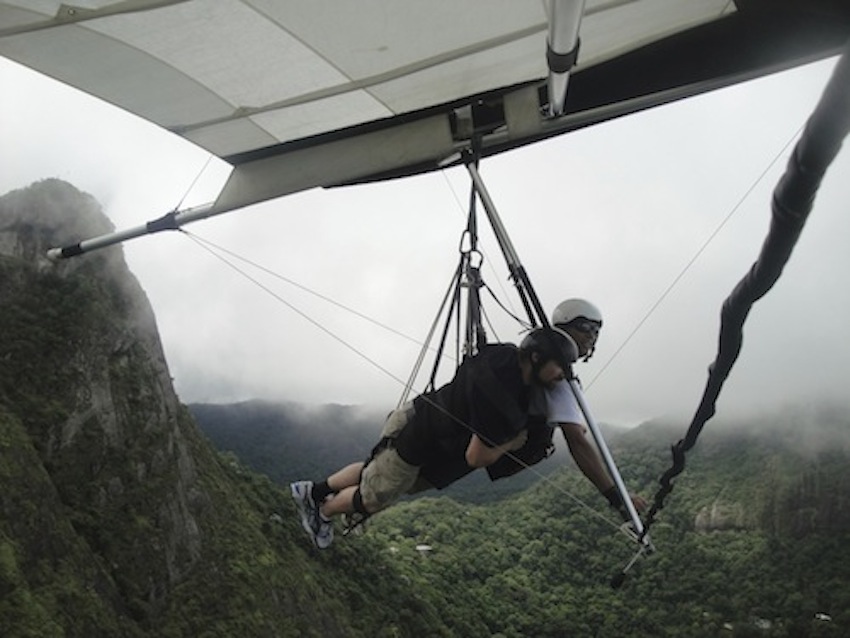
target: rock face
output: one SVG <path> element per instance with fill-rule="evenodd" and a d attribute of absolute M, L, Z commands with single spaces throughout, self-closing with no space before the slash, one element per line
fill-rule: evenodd
<path fill-rule="evenodd" d="M 193 636 L 349 636 L 450 634 L 431 606 L 384 563 L 366 539 L 357 550 L 335 552 L 331 560 L 316 561 L 289 496 L 264 477 L 252 474 L 214 451 L 174 392 L 149 301 L 125 264 L 121 247 L 111 247 L 54 264 L 45 257 L 49 248 L 68 245 L 112 230 L 96 201 L 60 180 L 46 180 L 0 198 L 0 636 L 38 636 L 62 638 Z M 363 601 L 391 599 L 394 605 L 371 605 Z"/>
<path fill-rule="evenodd" d="M 700 509 L 695 518 L 694 523 L 695 530 L 701 532 L 725 530 L 745 529 L 755 527 L 747 521 L 743 504 L 734 502 L 728 503 L 718 500 L 710 504 Z"/>
<path fill-rule="evenodd" d="M 850 478 L 846 470 L 846 454 L 820 454 L 815 462 L 808 464 L 793 475 L 793 480 L 788 482 L 787 487 L 777 493 L 777 498 L 771 500 L 767 503 L 766 520 L 773 532 L 798 538 L 814 533 L 836 534 L 850 530 Z"/>
<path fill-rule="evenodd" d="M 850 531 L 850 476 L 846 471 L 850 442 L 846 412 L 827 406 L 812 406 L 783 413 L 783 423 L 774 419 L 767 423 L 754 422 L 731 424 L 725 430 L 721 427 L 706 432 L 704 446 L 693 456 L 702 476 L 710 477 L 706 483 L 697 485 L 699 507 L 693 521 L 694 530 L 701 532 L 732 530 L 760 531 L 779 537 L 799 538 L 812 534 L 832 534 Z"/>
<path fill-rule="evenodd" d="M 54 264 L 46 258 L 47 249 L 111 231 L 111 226 L 95 200 L 60 180 L 46 180 L 0 198 L 0 307 L 4 308 L 0 324 L 0 400 L 36 442 L 40 459 L 57 491 L 59 506 L 69 510 L 74 527 L 92 548 L 106 558 L 108 571 L 120 588 L 146 583 L 145 590 L 131 593 L 153 604 L 197 561 L 203 541 L 195 518 L 208 500 L 199 486 L 195 464 L 187 446 L 188 419 L 174 392 L 149 301 L 125 264 L 121 247 Z M 57 219 L 56 211 L 65 211 L 67 217 Z M 112 521 L 106 530 L 99 521 Z M 133 572 L 132 580 L 121 576 Z"/>

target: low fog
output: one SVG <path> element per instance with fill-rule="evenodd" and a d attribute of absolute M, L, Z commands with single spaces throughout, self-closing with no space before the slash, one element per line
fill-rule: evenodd
<path fill-rule="evenodd" d="M 596 420 L 629 425 L 658 416 L 687 424 L 698 402 L 716 349 L 720 305 L 757 256 L 769 223 L 771 194 L 801 128 L 818 99 L 835 61 L 830 60 L 610 122 L 483 161 L 480 170 L 533 284 L 547 310 L 571 295 L 588 297 L 604 311 L 605 324 L 595 356 L 577 367 Z M 128 242 L 122 250 L 153 305 L 173 379 L 183 402 L 231 402 L 255 398 L 308 403 L 360 404 L 390 408 L 396 404 L 457 263 L 470 181 L 463 170 L 456 170 L 365 186 L 304 192 L 186 227 L 190 233 L 263 266 L 261 271 L 219 250 L 210 253 L 184 233 L 169 232 Z M 61 177 L 98 200 L 116 229 L 141 225 L 173 209 L 211 201 L 227 173 L 227 166 L 160 129 L 5 61 L 0 61 L 0 80 L 18 89 L 0 103 L 0 193 L 49 177 Z M 742 355 L 725 386 L 717 414 L 757 413 L 785 405 L 847 404 L 845 383 L 850 376 L 850 344 L 843 333 L 850 317 L 850 300 L 840 274 L 848 272 L 850 162 L 844 151 L 827 173 L 809 222 L 781 281 L 749 314 Z M 495 242 L 482 230 L 485 282 L 515 312 L 521 312 Z M 492 340 L 519 341 L 521 327 L 486 298 Z M 241 274 L 216 254 L 240 266 Z"/>

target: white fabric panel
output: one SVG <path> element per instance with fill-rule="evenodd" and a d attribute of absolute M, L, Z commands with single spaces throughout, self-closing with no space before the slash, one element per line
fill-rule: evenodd
<path fill-rule="evenodd" d="M 10 28 L 28 24 L 41 17 L 32 11 L 30 6 L 20 8 L 16 6 L 5 6 L 9 3 L 4 3 L 0 5 L 0 28 Z M 13 5 L 17 3 L 11 3 Z"/>
<path fill-rule="evenodd" d="M 728 13 L 734 12 L 734 4 L 726 0 L 689 0 L 685 2 L 678 0 L 642 0 L 638 2 L 625 2 L 613 9 L 597 11 L 595 5 L 605 6 L 605 2 L 588 2 L 580 33 L 581 47 L 577 68 L 597 64 L 625 52 L 650 43 L 664 36 L 719 18 Z"/>
<path fill-rule="evenodd" d="M 196 0 L 145 14 L 144 28 L 140 29 L 138 13 L 93 24 L 91 28 L 119 39 L 177 69 L 236 107 L 260 107 L 324 87 L 339 84 L 348 79 L 274 23 L 241 2 L 230 0 Z"/>
<path fill-rule="evenodd" d="M 190 139 L 218 155 L 230 155 L 415 110 L 521 82 L 545 79 L 546 12 L 543 0 L 359 0 L 353 3 L 316 0 L 193 0 L 163 4 L 162 0 L 79 0 L 73 4 L 83 9 L 70 16 L 67 5 L 49 0 L 0 0 L 0 53 L 149 119 Z M 734 8 L 727 0 L 589 0 L 582 26 L 579 65 L 590 65 L 674 31 L 713 19 Z M 44 25 L 61 10 L 67 24 L 10 35 L 10 31 L 25 24 Z M 92 19 L 85 10 L 108 10 L 134 10 Z"/>
<path fill-rule="evenodd" d="M 230 210 L 313 187 L 332 185 L 393 169 L 400 164 L 428 161 L 435 157 L 445 157 L 455 150 L 446 117 L 436 116 L 399 124 L 395 127 L 369 132 L 357 137 L 349 137 L 238 165 L 232 172 L 214 207 L 217 213 Z"/>
<path fill-rule="evenodd" d="M 65 4 L 85 9 L 99 9 L 110 6 L 122 4 L 123 0 L 78 0 L 74 2 L 65 3 L 55 0 L 7 0 L 4 4 L 20 7 L 39 14 L 45 18 L 51 18 L 57 15 L 62 5 Z"/>
<path fill-rule="evenodd" d="M 433 57 L 455 51 L 535 25 L 545 29 L 546 17 L 541 0 L 475 0 L 471 1 L 445 0 L 393 0 L 362 0 L 355 2 L 305 2 L 301 0 L 249 0 L 253 4 L 304 41 L 317 53 L 333 63 L 339 70 L 352 79 L 361 79 L 408 66 Z"/>
<path fill-rule="evenodd" d="M 333 123 L 335 129 L 393 116 L 391 112 L 384 108 L 367 93 L 363 91 L 357 91 L 321 100 L 252 116 L 252 120 L 279 140 L 291 140 L 327 132 L 329 123 Z"/>
<path fill-rule="evenodd" d="M 268 147 L 279 143 L 279 138 L 273 136 L 249 118 L 241 118 L 232 120 L 228 120 L 187 131 L 182 136 L 205 149 L 216 149 L 216 155 L 226 156 L 250 150 Z"/>
<path fill-rule="evenodd" d="M 137 50 L 117 40 L 74 26 L 64 26 L 0 39 L 0 53 L 33 68 L 42 70 L 53 77 L 126 109 L 168 128 L 199 120 L 204 120 L 233 114 L 231 106 L 181 72 L 149 56 L 139 54 Z"/>
<path fill-rule="evenodd" d="M 373 94 L 397 113 L 406 112 L 420 108 L 423 102 L 428 102 L 432 105 L 448 102 L 464 96 L 483 92 L 501 86 L 509 86 L 523 81 L 544 78 L 548 71 L 545 56 L 545 44 L 541 54 L 541 40 L 539 36 L 525 38 L 519 41 L 405 76 L 372 88 Z M 457 86 L 464 86 L 464 93 L 457 93 Z"/>

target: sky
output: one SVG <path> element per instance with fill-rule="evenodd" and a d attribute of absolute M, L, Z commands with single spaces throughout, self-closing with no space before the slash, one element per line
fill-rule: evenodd
<path fill-rule="evenodd" d="M 836 61 L 831 59 L 596 126 L 484 160 L 480 170 L 520 258 L 547 310 L 567 297 L 586 297 L 600 307 L 606 320 L 594 358 L 576 366 L 595 420 L 629 425 L 659 416 L 690 422 L 716 350 L 720 305 L 756 258 L 769 224 L 770 197 L 804 122 L 813 109 Z M 458 246 L 465 224 L 470 179 L 464 169 L 451 170 L 378 184 L 304 192 L 189 225 L 188 232 L 264 267 L 260 271 L 236 260 L 251 278 L 237 272 L 184 234 L 169 232 L 128 241 L 122 250 L 152 304 L 174 384 L 183 402 L 231 402 L 256 398 L 313 403 L 396 405 L 459 259 Z M 203 150 L 129 114 L 0 58 L 0 194 L 55 176 L 96 197 L 117 230 L 138 226 L 174 209 L 213 201 L 230 168 Z M 828 171 L 807 226 L 781 281 L 749 314 L 743 351 L 718 403 L 718 415 L 834 400 L 847 403 L 846 381 L 850 378 L 850 293 L 842 282 L 850 268 L 850 215 L 850 159 L 845 149 Z M 492 236 L 482 230 L 485 281 L 504 302 L 521 311 Z M 485 306 L 496 328 L 490 340 L 519 342 L 522 328 L 485 297 Z"/>

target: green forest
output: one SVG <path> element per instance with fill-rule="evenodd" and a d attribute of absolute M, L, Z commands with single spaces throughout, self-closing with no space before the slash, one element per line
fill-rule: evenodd
<path fill-rule="evenodd" d="M 850 478 L 846 474 L 850 422 L 840 409 L 807 409 L 770 418 L 720 422 L 706 432 L 651 533 L 657 552 L 636 562 L 621 589 L 611 588 L 611 580 L 633 557 L 637 546 L 618 529 L 618 520 L 564 455 L 542 473 L 525 472 L 531 487 L 498 500 L 474 498 L 489 484 L 484 476 L 461 480 L 453 498 L 437 493 L 398 505 L 368 521 L 365 534 L 340 538 L 332 548 L 317 555 L 318 560 L 353 547 L 378 551 L 421 599 L 434 606 L 450 630 L 445 635 L 484 636 L 840 636 L 850 622 L 850 586 L 843 566 L 850 561 L 848 548 Z M 632 431 L 615 431 L 612 443 L 627 483 L 646 496 L 654 494 L 657 479 L 670 461 L 668 448 L 679 433 L 671 424 L 647 423 Z M 320 429 L 310 434 L 291 412 L 278 406 L 276 427 L 301 432 L 303 446 L 322 447 Z M 242 463 L 252 464 L 251 450 L 269 450 L 262 437 L 245 430 L 245 422 L 237 420 L 231 426 L 244 435 Z M 277 447 L 277 472 L 304 475 L 301 452 L 290 454 Z M 286 436 L 266 428 L 267 443 Z M 227 425 L 218 420 L 215 427 L 220 438 Z M 464 482 L 478 483 L 464 491 Z M 265 406 L 270 420 L 274 408 Z"/>
<path fill-rule="evenodd" d="M 339 436 L 323 437 L 313 408 L 245 405 L 211 409 L 217 423 L 208 423 L 198 406 L 184 407 L 174 391 L 149 303 L 118 252 L 106 252 L 60 267 L 45 265 L 38 255 L 67 239 L 68 224 L 87 235 L 106 222 L 93 200 L 63 182 L 51 179 L 0 198 L 5 243 L 0 243 L 0 613 L 2 638 L 354 637 L 701 636 L 839 637 L 850 634 L 850 475 L 850 417 L 845 406 L 802 406 L 744 420 L 721 415 L 705 430 L 652 533 L 657 552 L 638 561 L 619 590 L 609 584 L 635 553 L 635 545 L 619 531 L 615 515 L 561 451 L 533 471 L 493 484 L 473 474 L 453 489 L 401 503 L 369 520 L 363 534 L 341 535 L 327 551 L 316 551 L 303 531 L 285 483 L 294 478 L 317 478 L 369 450 L 380 423 L 356 409 L 329 405 Z M 609 430 L 611 448 L 629 487 L 649 497 L 669 460 L 669 447 L 682 433 L 679 426 L 652 421 L 630 430 Z"/>

